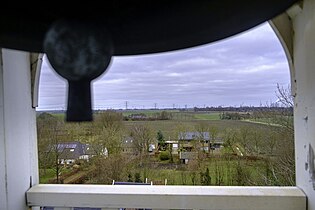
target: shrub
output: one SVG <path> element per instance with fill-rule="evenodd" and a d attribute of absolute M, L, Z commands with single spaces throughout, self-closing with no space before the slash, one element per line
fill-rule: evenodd
<path fill-rule="evenodd" d="M 135 182 L 140 183 L 142 182 L 140 173 L 136 172 L 134 178 L 135 176 Z"/>
<path fill-rule="evenodd" d="M 170 155 L 168 151 L 161 151 L 159 157 L 160 160 L 162 161 L 169 160 L 170 159 Z"/>

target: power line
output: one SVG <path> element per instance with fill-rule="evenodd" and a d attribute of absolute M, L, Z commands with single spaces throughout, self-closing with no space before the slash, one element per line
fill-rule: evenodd
<path fill-rule="evenodd" d="M 125 101 L 125 105 L 127 111 L 128 109 L 128 101 Z"/>

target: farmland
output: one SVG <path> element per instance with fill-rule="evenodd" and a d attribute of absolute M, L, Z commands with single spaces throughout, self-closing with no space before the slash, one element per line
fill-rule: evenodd
<path fill-rule="evenodd" d="M 62 114 L 53 114 L 52 117 L 60 124 L 58 141 L 77 141 L 102 145 L 106 145 L 110 153 L 107 159 L 98 158 L 81 166 L 81 170 L 87 167 L 97 168 L 97 172 L 91 173 L 84 179 L 86 183 L 110 184 L 113 179 L 121 181 L 150 180 L 160 184 L 166 182 L 170 185 L 294 185 L 294 178 L 285 176 L 286 172 L 280 170 L 278 163 L 281 159 L 282 163 L 288 162 L 289 168 L 294 170 L 294 162 L 291 161 L 293 148 L 292 137 L 281 125 L 267 122 L 262 118 L 241 120 L 226 120 L 220 119 L 222 112 L 209 111 L 205 112 L 200 112 L 176 110 L 118 110 L 120 111 L 99 112 L 95 114 L 95 123 L 64 123 Z M 211 153 L 199 150 L 195 150 L 198 154 L 198 158 L 183 164 L 175 153 L 166 160 L 161 161 L 158 150 L 154 155 L 149 155 L 144 147 L 139 148 L 140 156 L 130 156 L 122 152 L 115 144 L 121 144 L 119 139 L 131 136 L 135 139 L 146 141 L 138 145 L 153 144 L 158 145 L 157 133 L 160 132 L 165 140 L 177 141 L 179 132 L 191 132 L 200 130 L 216 134 L 216 138 L 221 139 L 224 143 L 224 147 Z M 144 119 L 129 118 L 140 114 L 150 118 Z M 167 120 L 159 118 L 163 112 L 167 112 Z M 49 180 L 46 173 L 41 180 L 44 184 Z M 48 164 L 49 170 L 53 170 L 54 164 Z M 115 129 L 115 133 L 111 133 L 110 129 Z M 46 137 L 44 132 L 41 136 Z M 121 168 L 117 169 L 116 164 Z M 136 133 L 141 131 L 146 133 Z M 50 172 L 51 176 L 55 175 Z"/>

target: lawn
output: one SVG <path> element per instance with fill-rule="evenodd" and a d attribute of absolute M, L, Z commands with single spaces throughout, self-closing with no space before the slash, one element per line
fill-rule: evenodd
<path fill-rule="evenodd" d="M 55 170 L 53 169 L 46 169 L 46 174 L 44 170 L 45 169 L 40 169 L 39 183 L 44 184 L 48 183 L 49 180 L 54 178 L 55 176 Z"/>
<path fill-rule="evenodd" d="M 223 186 L 238 185 L 242 185 L 247 184 L 249 180 L 258 184 L 263 185 L 260 175 L 264 173 L 265 168 L 263 160 L 250 161 L 245 159 L 236 160 L 236 159 L 227 160 L 223 159 L 215 159 L 209 159 L 202 163 L 202 172 L 205 172 L 207 167 L 209 170 L 209 174 L 211 178 L 211 185 L 219 185 Z M 172 169 L 144 169 L 140 170 L 141 178 L 143 179 L 147 178 L 154 183 L 164 184 L 167 179 L 167 185 L 201 185 L 200 170 L 193 170 L 190 166 L 184 165 L 180 165 L 176 168 Z"/>
<path fill-rule="evenodd" d="M 244 121 L 252 123 L 261 124 L 271 126 L 281 126 L 281 125 L 273 123 L 270 119 L 266 118 L 262 118 L 258 119 L 254 120 L 256 119 L 248 119 L 244 120 Z"/>
<path fill-rule="evenodd" d="M 59 119 L 64 120 L 65 118 L 65 114 L 63 113 L 53 113 L 52 115 L 58 118 Z"/>
<path fill-rule="evenodd" d="M 39 183 L 42 184 L 47 184 L 49 181 L 50 180 L 54 179 L 56 174 L 55 169 L 46 169 L 46 174 L 44 170 L 45 169 L 39 169 L 39 175 L 40 173 L 39 179 Z M 65 169 L 67 168 L 63 169 L 62 170 L 62 174 L 63 174 L 67 173 L 71 171 L 71 169 Z"/>

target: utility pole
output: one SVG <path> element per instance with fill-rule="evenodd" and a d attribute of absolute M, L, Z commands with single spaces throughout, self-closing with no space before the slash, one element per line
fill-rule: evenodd
<path fill-rule="evenodd" d="M 128 101 L 125 101 L 125 105 L 127 111 L 128 108 Z"/>
<path fill-rule="evenodd" d="M 154 106 L 156 110 L 157 108 L 157 103 L 154 103 Z"/>

